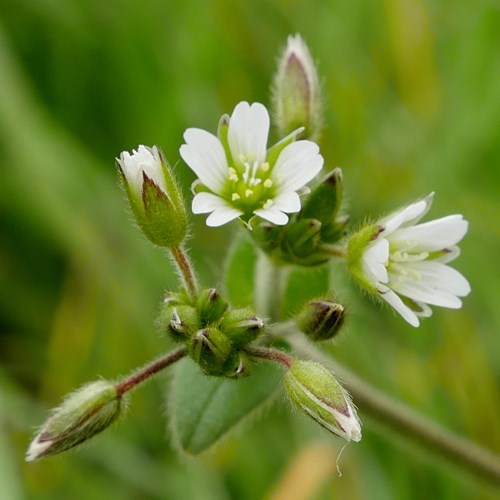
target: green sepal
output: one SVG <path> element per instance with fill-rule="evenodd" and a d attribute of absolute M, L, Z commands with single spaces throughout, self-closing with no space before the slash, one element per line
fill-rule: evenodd
<path fill-rule="evenodd" d="M 279 265 L 294 264 L 307 267 L 316 266 L 323 264 L 329 260 L 330 256 L 322 250 L 320 237 L 321 225 L 319 221 L 312 219 L 302 219 L 298 220 L 294 218 L 285 226 L 277 226 L 265 221 L 254 219 L 252 222 L 252 235 L 259 246 L 275 263 Z"/>
<path fill-rule="evenodd" d="M 304 127 L 301 127 L 293 131 L 286 136 L 267 150 L 267 161 L 271 167 L 274 165 L 283 149 L 290 144 L 296 141 L 299 133 L 303 131 Z"/>
<path fill-rule="evenodd" d="M 217 328 L 212 327 L 200 330 L 194 334 L 187 344 L 189 354 L 192 358 L 202 369 L 207 375 L 224 376 L 229 372 L 234 364 L 234 357 L 236 353 L 229 338 Z"/>
<path fill-rule="evenodd" d="M 158 322 L 161 332 L 168 335 L 175 341 L 183 341 L 188 339 L 201 328 L 201 320 L 198 312 L 196 308 L 190 305 L 184 304 L 173 304 L 169 301 L 164 303 L 159 316 Z"/>
<path fill-rule="evenodd" d="M 227 309 L 228 305 L 227 301 L 223 298 L 215 288 L 209 288 L 201 291 L 198 296 L 197 305 L 201 321 L 203 327 L 207 326 L 219 320 Z"/>
<path fill-rule="evenodd" d="M 363 255 L 367 247 L 380 233 L 384 229 L 380 226 L 375 224 L 371 224 L 364 227 L 350 237 L 347 247 L 347 265 L 349 271 L 361 287 L 374 294 L 378 295 L 378 291 L 371 281 L 366 276 L 362 266 L 362 261 Z"/>
<path fill-rule="evenodd" d="M 238 308 L 229 310 L 222 319 L 220 324 L 220 328 L 231 341 L 236 348 L 242 348 L 255 340 L 264 332 L 264 322 L 256 316 L 252 308 L 248 307 Z"/>
<path fill-rule="evenodd" d="M 307 218 L 315 219 L 321 222 L 321 240 L 326 243 L 336 243 L 344 234 L 348 218 L 344 217 L 338 217 L 342 201 L 343 190 L 342 171 L 340 168 L 336 168 L 326 176 L 316 188 L 312 191 L 303 204 L 301 211 L 298 215 L 298 219 Z"/>
<path fill-rule="evenodd" d="M 285 387 L 290 400 L 294 405 L 298 409 L 314 420 L 323 427 L 333 433 L 347 440 L 359 441 L 361 437 L 361 427 L 354 408 L 348 394 L 330 371 L 317 362 L 296 360 L 285 376 Z"/>

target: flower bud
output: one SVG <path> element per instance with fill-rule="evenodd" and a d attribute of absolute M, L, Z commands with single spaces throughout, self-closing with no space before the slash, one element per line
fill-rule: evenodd
<path fill-rule="evenodd" d="M 185 340 L 192 336 L 201 326 L 200 318 L 197 310 L 192 306 L 183 304 L 175 305 L 171 305 L 167 302 L 160 312 L 159 322 L 161 331 L 166 333 L 171 336 L 171 338 L 177 341 L 181 340 Z"/>
<path fill-rule="evenodd" d="M 290 400 L 294 406 L 331 432 L 347 440 L 356 442 L 361 440 L 361 427 L 353 404 L 347 391 L 343 388 L 330 371 L 317 362 L 295 360 L 285 377 L 285 386 Z"/>
<path fill-rule="evenodd" d="M 240 348 L 254 341 L 264 330 L 264 322 L 254 314 L 252 308 L 235 308 L 227 312 L 221 321 L 220 328 L 231 341 L 235 347 Z"/>
<path fill-rule="evenodd" d="M 26 455 L 26 461 L 33 461 L 42 457 L 59 453 L 75 446 L 87 440 L 105 429 L 119 417 L 124 403 L 122 397 L 118 395 L 115 385 L 109 381 L 100 380 L 88 384 L 68 396 L 64 401 L 61 406 L 54 410 L 52 415 L 43 426 L 30 445 Z"/>
<path fill-rule="evenodd" d="M 221 296 L 217 290 L 213 288 L 205 289 L 200 292 L 198 298 L 198 309 L 200 314 L 202 325 L 207 326 L 220 319 L 228 307 L 227 301 Z"/>
<path fill-rule="evenodd" d="M 299 215 L 299 218 L 310 218 L 315 219 L 321 222 L 321 240 L 325 243 L 334 243 L 344 236 L 345 229 L 348 219 L 346 216 L 339 216 L 339 212 L 342 203 L 343 187 L 343 181 L 342 170 L 339 168 L 334 168 L 311 193 L 307 198 Z"/>
<path fill-rule="evenodd" d="M 298 138 L 308 138 L 314 140 L 318 138 L 321 125 L 321 109 L 320 88 L 316 68 L 307 46 L 300 35 L 288 36 L 287 46 L 280 61 L 276 77 L 274 81 L 273 100 L 277 123 L 281 134 L 285 135 L 301 127 L 306 127 Z"/>
<path fill-rule="evenodd" d="M 312 340 L 317 341 L 327 340 L 332 338 L 338 334 L 345 321 L 345 309 L 342 305 L 328 300 L 324 299 L 322 300 L 314 300 L 307 303 L 303 308 L 296 318 L 297 327 Z"/>
<path fill-rule="evenodd" d="M 122 151 L 117 163 L 129 202 L 135 217 L 140 227 L 149 240 L 155 244 L 163 247 L 172 248 L 178 247 L 186 237 L 188 220 L 187 214 L 181 192 L 173 175 L 172 169 L 156 146 L 149 148 L 141 145 L 130 154 Z"/>
<path fill-rule="evenodd" d="M 227 367 L 230 362 L 234 352 L 232 348 L 231 342 L 218 328 L 206 328 L 197 332 L 190 340 L 188 344 L 189 353 L 193 360 L 198 363 L 205 373 L 209 375 L 226 375 Z"/>

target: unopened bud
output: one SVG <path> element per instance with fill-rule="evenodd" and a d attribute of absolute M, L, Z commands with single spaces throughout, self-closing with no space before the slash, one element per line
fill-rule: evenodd
<path fill-rule="evenodd" d="M 316 219 L 321 222 L 321 240 L 325 243 L 334 243 L 344 236 L 345 228 L 349 218 L 338 214 L 341 207 L 343 194 L 343 177 L 341 168 L 334 168 L 310 194 L 305 201 L 299 216 L 301 218 L 311 218 Z"/>
<path fill-rule="evenodd" d="M 296 407 L 329 431 L 347 440 L 356 442 L 361 440 L 361 426 L 357 416 L 356 411 L 349 395 L 336 379 L 334 375 L 322 365 L 316 362 L 297 360 L 292 365 L 285 377 L 285 386 L 291 402 Z"/>
<path fill-rule="evenodd" d="M 117 163 L 132 211 L 140 227 L 149 240 L 157 245 L 171 249 L 179 246 L 184 240 L 187 234 L 188 217 L 181 191 L 174 177 L 171 167 L 156 146 L 149 148 L 141 145 L 130 154 L 122 151 Z"/>
<path fill-rule="evenodd" d="M 321 115 L 321 103 L 319 82 L 316 68 L 308 48 L 300 35 L 288 36 L 287 46 L 279 63 L 278 71 L 274 81 L 273 98 L 277 124 L 282 135 L 286 135 L 301 127 L 305 127 L 299 138 L 308 138 L 314 140 L 318 138 L 322 120 Z"/>
<path fill-rule="evenodd" d="M 179 305 L 171 305 L 167 302 L 160 312 L 159 323 L 161 331 L 166 333 L 171 336 L 174 340 L 185 340 L 193 335 L 201 326 L 200 318 L 197 310 L 193 306 L 181 304 Z"/>
<path fill-rule="evenodd" d="M 201 291 L 198 298 L 198 308 L 203 326 L 207 326 L 220 319 L 228 307 L 228 303 L 219 293 L 215 288 L 210 288 Z"/>
<path fill-rule="evenodd" d="M 43 426 L 30 445 L 26 455 L 26 461 L 33 461 L 42 457 L 56 454 L 71 448 L 83 442 L 104 430 L 118 418 L 124 404 L 113 383 L 103 380 L 89 383 L 67 397 L 59 408 L 54 410 L 52 415 Z"/>
<path fill-rule="evenodd" d="M 231 342 L 218 328 L 206 328 L 197 332 L 190 340 L 188 344 L 189 353 L 193 360 L 198 363 L 205 373 L 209 375 L 226 375 L 227 367 L 233 352 Z"/>
<path fill-rule="evenodd" d="M 313 300 L 306 304 L 296 318 L 297 327 L 312 340 L 317 341 L 327 340 L 332 338 L 338 334 L 345 321 L 345 308 L 340 304 L 327 300 Z"/>
<path fill-rule="evenodd" d="M 254 341 L 264 330 L 264 322 L 254 314 L 252 308 L 236 308 L 228 311 L 224 316 L 221 322 L 220 327 L 227 337 L 231 340 L 235 347 L 240 348 Z"/>

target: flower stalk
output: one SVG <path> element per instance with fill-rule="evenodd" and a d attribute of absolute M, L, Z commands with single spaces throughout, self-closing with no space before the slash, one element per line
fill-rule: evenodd
<path fill-rule="evenodd" d="M 186 346 L 181 346 L 173 351 L 155 360 L 134 372 L 133 374 L 126 378 L 116 385 L 116 389 L 117 393 L 120 397 L 138 385 L 182 358 L 186 355 L 187 351 Z"/>

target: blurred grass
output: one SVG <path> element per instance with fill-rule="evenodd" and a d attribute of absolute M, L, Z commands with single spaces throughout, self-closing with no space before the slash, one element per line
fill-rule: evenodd
<path fill-rule="evenodd" d="M 416 332 L 390 313 L 381 311 L 351 288 L 340 270 L 335 276 L 340 297 L 351 307 L 348 333 L 337 347 L 338 358 L 383 390 L 451 428 L 499 452 L 500 284 L 497 262 L 500 249 L 500 10 L 494 1 L 357 0 L 348 1 L 194 1 L 0 0 L 0 217 L 2 233 L 0 252 L 0 481 L 3 498 L 243 499 L 262 498 L 286 484 L 291 464 L 313 450 L 318 439 L 337 454 L 343 444 L 278 406 L 210 455 L 194 461 L 179 458 L 168 439 L 162 398 L 165 377 L 134 395 L 131 412 L 123 422 L 79 452 L 29 465 L 22 462 L 32 428 L 67 391 L 98 376 L 116 377 L 167 348 L 153 326 L 162 291 L 175 284 L 172 269 L 160 251 L 150 246 L 133 226 L 118 185 L 113 160 L 122 150 L 129 150 L 140 143 L 160 145 L 175 165 L 184 129 L 192 125 L 214 130 L 220 115 L 241 100 L 268 102 L 268 88 L 277 55 L 289 33 L 301 32 L 319 62 L 328 107 L 322 149 L 330 167 L 343 166 L 353 221 L 380 214 L 435 189 L 434 216 L 460 212 L 472 223 L 456 266 L 470 279 L 474 291 L 460 311 L 438 311 Z M 318 481 L 313 498 L 494 498 L 494 490 L 446 466 L 439 467 L 425 455 L 379 436 L 376 426 L 366 423 L 363 442 L 347 447 L 341 461 L 342 479 L 332 473 Z M 234 228 L 207 230 L 200 216 L 193 221 L 192 252 L 205 285 L 220 283 L 221 258 Z M 187 192 L 193 175 L 180 162 L 176 168 Z"/>

